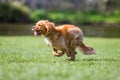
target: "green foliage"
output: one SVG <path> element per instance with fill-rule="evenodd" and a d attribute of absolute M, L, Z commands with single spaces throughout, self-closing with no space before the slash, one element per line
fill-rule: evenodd
<path fill-rule="evenodd" d="M 99 80 L 119 80 L 120 78 L 120 39 L 112 38 L 113 39 L 105 38 L 85 38 L 84 40 L 85 44 L 90 45 L 94 47 L 97 53 L 96 55 L 82 55 L 82 53 L 78 51 L 77 50 L 78 54 L 76 56 L 76 61 L 72 62 L 65 59 L 68 59 L 65 54 L 64 56 L 57 58 L 53 57 L 51 48 L 46 45 L 45 44 L 42 38 L 38 37 L 27 37 L 23 36 L 19 37 L 6 37 L 2 36 L 4 37 L 0 37 L 0 80 Z"/>
<path fill-rule="evenodd" d="M 35 10 L 37 11 L 33 11 L 33 12 L 30 16 L 32 20 L 36 22 L 37 21 L 41 19 L 47 19 L 48 17 L 47 16 L 47 12 L 44 10 Z"/>
<path fill-rule="evenodd" d="M 28 8 L 22 5 L 18 6 L 13 6 L 12 4 L 6 3 L 4 4 L 0 4 L 0 22 L 26 22 L 30 21 L 29 15 L 29 11 L 30 12 Z"/>
<path fill-rule="evenodd" d="M 38 10 L 40 11 L 36 11 L 32 13 L 32 17 L 31 17 L 33 21 L 37 21 L 41 19 L 47 19 L 51 21 L 53 21 L 57 23 L 65 23 L 80 24 L 87 24 L 102 23 L 106 23 L 104 22 L 113 23 L 119 23 L 120 21 L 120 14 L 119 16 L 120 11 L 116 10 L 118 11 L 114 11 L 111 13 L 107 13 L 109 12 L 105 13 L 91 12 L 83 12 L 69 11 L 48 11 Z"/>
<path fill-rule="evenodd" d="M 108 12 L 106 15 L 105 22 L 110 23 L 120 23 L 120 10 L 115 10 L 112 12 Z"/>
<path fill-rule="evenodd" d="M 41 19 L 46 19 L 51 21 L 55 21 L 54 22 L 59 24 L 64 23 L 79 24 L 87 24 L 102 23 L 120 23 L 120 10 L 115 10 L 112 12 L 100 13 L 92 11 L 86 12 L 82 12 L 70 10 L 65 11 L 55 10 L 48 10 L 48 11 L 40 9 L 41 10 L 29 11 L 31 10 L 27 7 L 21 4 L 17 4 L 15 5 L 6 3 L 4 4 L 0 4 L 0 22 L 31 22 L 31 21 L 35 22 Z"/>

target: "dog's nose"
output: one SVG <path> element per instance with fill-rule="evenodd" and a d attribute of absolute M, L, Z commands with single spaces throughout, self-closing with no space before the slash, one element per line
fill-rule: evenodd
<path fill-rule="evenodd" d="M 32 28 L 35 28 L 35 26 L 32 26 Z"/>
<path fill-rule="evenodd" d="M 36 26 L 32 26 L 31 30 L 32 29 L 33 32 L 35 27 Z"/>

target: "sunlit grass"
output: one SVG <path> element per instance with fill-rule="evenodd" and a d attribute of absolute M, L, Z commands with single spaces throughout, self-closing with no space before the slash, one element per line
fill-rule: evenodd
<path fill-rule="evenodd" d="M 47 46 L 45 44 L 42 38 L 38 37 L 25 36 L 17 37 L 13 36 L 15 37 L 0 37 L 0 80 L 119 80 L 120 78 L 120 39 L 118 38 L 85 38 L 84 41 L 86 45 L 88 45 L 93 46 L 96 50 L 97 55 L 88 56 L 84 55 L 80 52 L 77 49 L 78 53 L 76 56 L 76 61 L 72 62 L 68 61 L 66 55 L 62 56 L 64 57 L 57 58 L 53 57 L 51 52 L 51 48 L 50 48 Z"/>

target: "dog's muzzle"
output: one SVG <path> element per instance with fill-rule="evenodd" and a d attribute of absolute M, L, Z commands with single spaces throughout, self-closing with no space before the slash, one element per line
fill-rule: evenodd
<path fill-rule="evenodd" d="M 34 30 L 34 35 L 37 36 L 41 34 L 41 31 L 39 30 L 35 31 Z"/>
<path fill-rule="evenodd" d="M 35 26 L 33 26 L 32 28 L 32 32 L 33 31 L 35 36 L 37 36 L 41 34 L 41 30 L 35 30 Z"/>

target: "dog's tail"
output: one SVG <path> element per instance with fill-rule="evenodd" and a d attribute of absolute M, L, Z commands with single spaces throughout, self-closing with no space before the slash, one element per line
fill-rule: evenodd
<path fill-rule="evenodd" d="M 83 43 L 78 46 L 78 47 L 83 54 L 88 55 L 96 54 L 95 50 L 91 47 L 85 46 Z"/>

